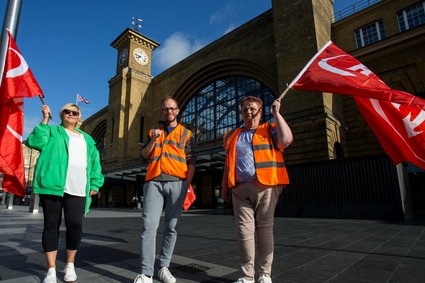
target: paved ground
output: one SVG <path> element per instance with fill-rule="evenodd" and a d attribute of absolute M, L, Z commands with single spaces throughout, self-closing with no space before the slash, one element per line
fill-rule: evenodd
<path fill-rule="evenodd" d="M 425 222 L 414 222 L 408 223 L 365 220 L 323 219 L 276 218 L 275 232 L 276 246 L 272 277 L 274 283 L 320 282 L 425 282 Z M 239 276 L 238 267 L 237 244 L 234 231 L 233 216 L 216 210 L 193 210 L 185 213 L 181 221 L 180 232 L 171 268 L 179 283 L 200 282 L 207 283 L 232 282 Z M 82 246 L 77 257 L 78 282 L 132 282 L 139 270 L 139 255 L 140 211 L 125 209 L 93 209 L 85 220 L 85 232 Z M 42 214 L 29 214 L 27 206 L 14 206 L 12 210 L 6 210 L 3 205 L 0 209 L 0 281 L 5 282 L 41 282 L 46 271 L 44 257 L 41 250 Z M 64 266 L 65 254 L 63 250 L 59 253 L 58 271 Z M 63 272 L 58 272 L 59 278 L 63 276 Z"/>

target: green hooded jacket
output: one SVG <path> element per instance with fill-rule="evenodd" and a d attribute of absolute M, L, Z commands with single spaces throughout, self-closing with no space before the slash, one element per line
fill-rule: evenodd
<path fill-rule="evenodd" d="M 35 127 L 33 131 L 29 136 L 27 140 L 27 145 L 32 148 L 41 151 L 35 169 L 33 185 L 34 193 L 39 194 L 45 194 L 63 196 L 66 179 L 66 175 L 68 166 L 68 158 L 69 138 L 63 126 L 61 125 L 49 125 L 41 123 Z M 87 215 L 91 203 L 90 190 L 98 191 L 103 184 L 104 180 L 100 163 L 99 153 L 95 145 L 96 144 L 92 137 L 79 129 L 75 129 L 84 135 L 87 147 L 87 164 L 86 201 L 84 214 Z"/>

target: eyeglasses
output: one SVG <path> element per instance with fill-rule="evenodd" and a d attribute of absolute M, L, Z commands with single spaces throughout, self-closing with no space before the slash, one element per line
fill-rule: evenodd
<path fill-rule="evenodd" d="M 165 112 L 172 111 L 173 112 L 177 110 L 179 108 L 173 107 L 168 107 L 166 108 L 162 108 L 162 111 Z"/>
<path fill-rule="evenodd" d="M 77 111 L 70 110 L 68 109 L 64 109 L 63 112 L 65 114 L 72 114 L 72 116 L 79 116 L 79 112 Z"/>

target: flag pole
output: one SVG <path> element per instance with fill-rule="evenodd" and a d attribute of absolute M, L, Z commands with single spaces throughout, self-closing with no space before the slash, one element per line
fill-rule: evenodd
<path fill-rule="evenodd" d="M 288 85 L 287 87 L 284 91 L 279 97 L 278 99 L 279 101 L 287 94 L 290 89 L 290 88 Z"/>
<path fill-rule="evenodd" d="M 22 2 L 21 0 L 8 0 L 6 11 L 4 18 L 3 27 L 1 32 L 0 53 L 0 86 L 3 76 L 8 45 L 8 30 L 15 39 L 16 37 L 18 27 L 20 14 L 21 10 Z M 5 203 L 7 209 L 13 209 L 13 204 L 14 194 L 10 193 L 7 193 L 8 196 L 9 194 L 8 203 L 6 203 L 6 194 L 4 198 L 5 199 L 4 203 Z"/>
<path fill-rule="evenodd" d="M 38 96 L 41 101 L 42 105 L 46 105 L 43 98 L 42 99 L 41 95 Z M 52 120 L 52 117 L 50 111 L 49 114 L 49 119 Z"/>
<path fill-rule="evenodd" d="M 5 61 L 7 52 L 8 44 L 8 30 L 16 42 L 17 32 L 22 3 L 22 0 L 8 0 L 6 11 L 4 18 L 3 26 L 1 34 L 0 53 L 0 84 L 2 79 L 5 65 Z"/>
<path fill-rule="evenodd" d="M 331 44 L 332 44 L 332 41 L 328 41 L 310 60 L 304 67 L 300 72 L 292 81 L 287 87 L 284 91 L 279 97 L 278 100 L 280 100 L 286 95 L 289 90 L 295 83 L 301 77 L 314 61 L 322 52 L 325 49 Z"/>

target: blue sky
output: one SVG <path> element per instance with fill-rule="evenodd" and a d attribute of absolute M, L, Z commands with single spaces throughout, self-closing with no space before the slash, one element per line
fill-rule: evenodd
<path fill-rule="evenodd" d="M 154 51 L 152 61 L 152 75 L 157 74 L 233 29 L 271 8 L 271 0 L 186 0 L 182 1 L 168 0 L 147 1 L 135 0 L 122 0 L 118 1 L 104 0 L 22 0 L 22 9 L 16 42 L 45 94 L 45 101 L 51 108 L 53 115 L 52 124 L 59 124 L 60 120 L 57 114 L 64 104 L 75 101 L 77 93 L 89 100 L 90 104 L 79 103 L 84 117 L 88 117 L 107 105 L 109 92 L 108 81 L 114 76 L 117 56 L 116 51 L 109 44 L 128 27 L 132 27 L 131 22 L 132 17 L 143 18 L 141 32 L 162 45 Z M 25 123 L 24 138 L 41 120 L 41 104 L 38 98 L 25 99 Z M 335 11 L 341 10 L 359 1 L 358 0 L 335 0 Z M 2 0 L 0 4 L 0 13 L 4 16 L 7 0 Z"/>

